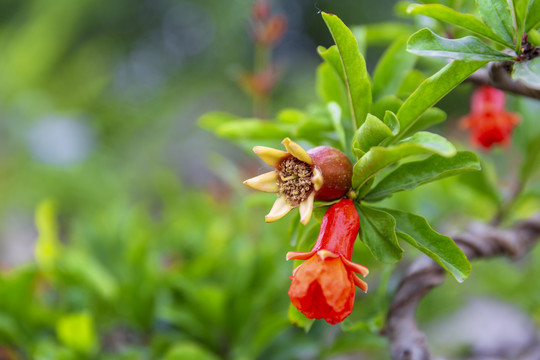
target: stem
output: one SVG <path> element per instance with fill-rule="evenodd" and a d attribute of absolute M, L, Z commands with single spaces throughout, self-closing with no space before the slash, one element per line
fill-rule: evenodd
<path fill-rule="evenodd" d="M 272 50 L 270 46 L 267 46 L 256 43 L 255 45 L 254 62 L 254 71 L 255 77 L 264 71 L 265 71 L 270 64 Z M 270 105 L 270 95 L 265 95 L 259 94 L 254 96 L 253 97 L 253 115 L 258 118 L 267 118 L 268 116 Z"/>

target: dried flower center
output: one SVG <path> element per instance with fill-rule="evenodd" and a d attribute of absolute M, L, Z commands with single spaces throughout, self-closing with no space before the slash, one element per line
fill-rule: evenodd
<path fill-rule="evenodd" d="M 308 164 L 294 157 L 290 157 L 282 162 L 280 165 L 278 184 L 279 184 L 279 191 L 280 195 L 285 195 L 290 205 L 297 206 L 310 195 L 313 190 L 313 183 L 311 179 L 313 175 L 313 168 Z"/>

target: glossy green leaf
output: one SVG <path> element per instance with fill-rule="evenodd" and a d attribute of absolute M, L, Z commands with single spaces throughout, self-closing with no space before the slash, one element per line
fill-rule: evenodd
<path fill-rule="evenodd" d="M 514 23 L 517 29 L 517 34 L 516 39 L 520 40 L 524 31 L 526 18 L 529 4 L 530 0 L 512 0 L 511 2 L 513 11 L 512 12 L 514 20 Z M 520 41 L 518 41 L 516 45 L 520 45 Z"/>
<path fill-rule="evenodd" d="M 525 23 L 525 31 L 528 32 L 534 29 L 537 29 L 540 23 L 540 0 L 531 0 L 529 4 L 528 11 Z"/>
<path fill-rule="evenodd" d="M 353 189 L 358 189 L 369 179 L 375 175 L 381 170 L 390 165 L 406 157 L 413 155 L 435 153 L 447 157 L 455 155 L 456 151 L 455 147 L 445 139 L 438 135 L 426 132 L 419 132 L 411 137 L 397 144 L 387 147 L 373 147 L 362 157 L 357 162 L 354 166 L 352 183 Z"/>
<path fill-rule="evenodd" d="M 510 6 L 507 0 L 476 0 L 477 8 L 482 19 L 487 26 L 491 28 L 494 32 L 508 43 L 512 44 L 511 48 L 516 42 L 515 40 L 516 32 L 514 28 L 512 14 Z"/>
<path fill-rule="evenodd" d="M 519 80 L 529 86 L 535 88 L 540 89 L 540 58 L 535 58 L 529 61 L 515 63 L 513 69 L 512 76 L 515 80 Z"/>
<path fill-rule="evenodd" d="M 326 48 L 322 46 L 318 46 L 317 50 L 320 56 L 329 64 L 340 79 L 345 85 L 347 80 L 344 71 L 339 51 L 337 45 L 333 45 L 332 47 Z"/>
<path fill-rule="evenodd" d="M 514 57 L 493 49 L 487 45 L 478 38 L 473 36 L 468 36 L 457 39 L 448 39 L 439 36 L 426 28 L 420 30 L 411 36 L 408 43 L 407 50 L 418 55 L 436 57 L 442 57 L 467 61 L 495 61 L 512 60 Z"/>
<path fill-rule="evenodd" d="M 376 117 L 368 113 L 366 120 L 362 125 L 356 132 L 353 138 L 353 147 L 361 150 L 365 152 L 369 151 L 371 147 L 379 145 L 383 140 L 394 135 L 391 129 L 382 121 Z"/>
<path fill-rule="evenodd" d="M 465 280 L 469 274 L 471 269 L 470 263 L 463 252 L 459 248 L 451 238 L 438 233 L 431 228 L 426 219 L 418 215 L 391 209 L 382 209 L 390 214 L 395 218 L 398 237 L 406 241 L 430 257 L 454 276 L 457 281 L 461 282 Z"/>
<path fill-rule="evenodd" d="M 383 121 L 393 133 L 393 135 L 397 135 L 399 133 L 400 129 L 400 125 L 396 115 L 391 111 L 387 110 L 383 119 Z"/>
<path fill-rule="evenodd" d="M 438 20 L 459 26 L 484 37 L 492 40 L 507 47 L 513 47 L 512 43 L 506 41 L 496 34 L 487 26 L 474 16 L 469 14 L 464 14 L 456 11 L 446 6 L 439 4 L 412 4 L 406 9 L 409 14 L 428 16 Z"/>
<path fill-rule="evenodd" d="M 394 140 L 397 140 L 404 137 L 403 134 L 406 134 L 408 129 L 413 126 L 420 117 L 423 114 L 443 97 L 463 81 L 470 75 L 487 63 L 483 61 L 465 62 L 460 60 L 456 60 L 446 66 L 438 72 L 424 81 L 407 99 L 396 114 L 400 122 L 401 130 Z"/>
<path fill-rule="evenodd" d="M 365 201 L 378 201 L 398 191 L 408 190 L 412 190 L 418 186 L 437 180 L 467 172 L 482 170 L 477 157 L 473 152 L 458 152 L 455 156 L 448 158 L 437 155 L 433 155 L 425 160 L 407 163 L 402 165 L 382 179 L 367 195 Z"/>
<path fill-rule="evenodd" d="M 328 27 L 337 47 L 342 65 L 344 77 L 350 104 L 354 127 L 356 129 L 364 122 L 371 105 L 371 85 L 364 58 L 361 54 L 356 39 L 352 33 L 337 16 L 323 12 L 322 15 L 324 20 Z"/>
<path fill-rule="evenodd" d="M 401 259 L 403 251 L 398 242 L 395 230 L 396 221 L 391 215 L 386 212 L 363 205 L 357 206 L 360 219 L 360 238 L 378 260 L 385 263 L 393 263 Z"/>
<path fill-rule="evenodd" d="M 373 79 L 373 91 L 372 89 L 373 98 L 376 99 L 386 95 L 396 95 L 403 80 L 408 73 L 413 67 L 417 57 L 406 51 L 407 43 L 407 37 L 401 36 L 387 49 L 379 61 L 375 69 Z"/>
<path fill-rule="evenodd" d="M 429 109 L 423 114 L 420 117 L 404 134 L 403 132 L 403 137 L 408 137 L 419 131 L 424 130 L 432 126 L 442 122 L 446 120 L 447 115 L 444 111 L 438 108 L 433 107 Z"/>

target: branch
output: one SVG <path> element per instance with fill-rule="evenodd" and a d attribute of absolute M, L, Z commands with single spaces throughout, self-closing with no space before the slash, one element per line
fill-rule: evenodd
<path fill-rule="evenodd" d="M 467 81 L 480 85 L 488 85 L 504 91 L 536 99 L 540 99 L 540 89 L 530 87 L 519 81 L 517 81 L 511 78 L 510 73 L 513 63 L 511 62 L 493 62 L 488 64 L 488 69 L 484 68 L 480 69 L 470 76 Z"/>
<path fill-rule="evenodd" d="M 434 360 L 427 347 L 425 336 L 419 329 L 415 319 L 415 315 L 419 302 L 434 287 L 440 285 L 444 282 L 445 272 L 438 264 L 426 257 L 422 257 L 413 263 L 399 285 L 387 316 L 387 324 L 384 332 L 390 342 L 391 353 L 394 360 Z M 481 258 L 488 258 L 503 255 L 516 259 L 526 254 L 535 244 L 540 236 L 540 212 L 529 219 L 521 222 L 509 229 L 499 229 L 492 226 L 480 223 L 473 223 L 467 232 L 454 238 L 456 243 L 470 260 Z"/>

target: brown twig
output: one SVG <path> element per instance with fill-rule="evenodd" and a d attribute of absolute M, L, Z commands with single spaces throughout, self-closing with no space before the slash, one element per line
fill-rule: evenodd
<path fill-rule="evenodd" d="M 540 89 L 530 87 L 523 83 L 524 82 L 517 81 L 511 78 L 510 74 L 513 64 L 514 63 L 504 61 L 502 62 L 493 62 L 488 64 L 487 68 L 480 69 L 470 76 L 467 81 L 480 85 L 488 85 L 504 91 L 536 99 L 540 99 Z"/>
<path fill-rule="evenodd" d="M 420 300 L 434 287 L 444 283 L 445 272 L 438 264 L 426 257 L 422 257 L 412 264 L 399 285 L 387 316 L 387 323 L 385 333 L 390 342 L 391 353 L 394 360 L 434 360 L 427 347 L 424 333 L 419 330 L 415 318 L 415 314 Z M 529 219 L 521 222 L 509 229 L 501 229 L 481 223 L 473 223 L 467 232 L 454 238 L 456 243 L 470 260 L 481 258 L 488 258 L 503 255 L 516 259 L 527 253 L 538 240 L 540 236 L 540 212 Z"/>

